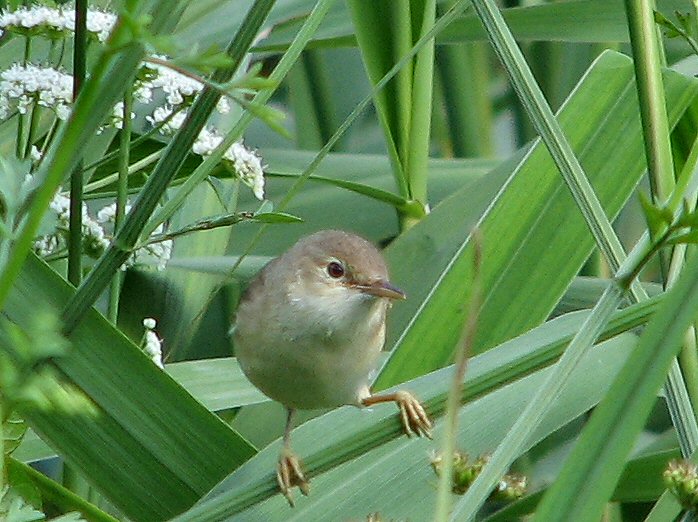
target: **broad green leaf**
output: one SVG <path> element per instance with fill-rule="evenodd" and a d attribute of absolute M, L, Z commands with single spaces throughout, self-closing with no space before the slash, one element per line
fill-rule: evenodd
<path fill-rule="evenodd" d="M 171 377 L 191 395 L 210 411 L 220 411 L 269 401 L 269 399 L 256 389 L 244 376 L 239 366 L 234 358 L 222 358 L 218 359 L 207 359 L 166 364 L 165 371 Z M 19 446 L 13 456 L 22 462 L 32 462 L 52 457 L 57 454 L 41 440 L 33 430 L 29 430 L 18 442 Z"/>
<path fill-rule="evenodd" d="M 106 513 L 73 492 L 33 468 L 14 459 L 8 459 L 7 466 L 13 490 L 20 484 L 22 495 L 25 500 L 30 500 L 30 496 L 26 494 L 27 488 L 31 488 L 37 496 L 36 500 L 38 505 L 50 506 L 52 510 L 65 513 L 70 512 L 62 517 L 49 519 L 53 521 L 65 520 L 65 522 L 77 520 L 80 514 L 82 520 L 88 520 L 92 522 L 116 522 L 117 519 Z M 8 522 L 14 519 L 8 518 Z"/>
<path fill-rule="evenodd" d="M 26 463 L 29 463 L 45 459 L 55 457 L 57 452 L 52 449 L 38 436 L 34 430 L 28 428 L 20 444 L 12 456 L 19 461 Z"/>
<path fill-rule="evenodd" d="M 270 445 L 231 475 L 190 511 L 175 520 L 327 520 L 362 519 L 369 513 L 379 511 L 384 518 L 428 520 L 433 513 L 434 504 L 433 485 L 436 479 L 429 463 L 429 452 L 439 448 L 429 440 L 417 440 L 401 437 L 372 451 L 366 451 L 365 436 L 390 421 L 398 431 L 396 410 L 387 406 L 371 408 L 368 412 L 349 407 L 341 408 L 308 422 L 295 430 L 292 437 L 294 450 L 303 458 L 310 476 L 321 473 L 336 464 L 338 449 L 352 447 L 360 456 L 314 479 L 309 499 L 301 498 L 292 512 L 278 492 L 274 475 L 280 440 Z M 635 343 L 634 335 L 625 334 L 596 348 L 583 362 L 554 408 L 529 443 L 531 445 L 589 409 L 604 395 L 609 378 L 613 378 Z M 535 373 L 472 402 L 461 410 L 458 447 L 472 455 L 487 453 L 502 438 L 520 410 L 542 381 L 548 369 Z M 409 382 L 409 389 L 424 398 L 445 394 L 452 377 L 452 368 L 447 368 Z M 474 359 L 470 370 L 471 374 L 479 374 L 482 367 L 479 362 L 492 357 L 491 352 Z M 441 438 L 442 424 L 436 424 L 435 441 Z M 238 510 L 254 502 L 254 507 L 235 516 Z M 500 355 L 505 356 L 505 349 L 500 349 Z M 522 341 L 518 348 L 526 349 Z M 386 497 L 386 489 L 393 493 Z"/>
<path fill-rule="evenodd" d="M 244 11 L 241 7 L 241 0 L 201 0 L 191 3 L 177 29 L 177 36 L 183 45 L 207 46 L 227 42 L 231 33 L 237 30 L 241 23 Z M 270 29 L 277 24 L 282 27 L 290 24 L 293 32 L 285 33 L 289 38 L 284 47 L 286 49 L 301 26 L 295 23 L 300 19 L 304 20 L 315 4 L 312 0 L 303 0 L 290 2 L 278 2 L 270 14 L 264 28 Z M 311 44 L 319 38 L 323 39 L 337 33 L 337 27 L 351 30 L 351 25 L 344 2 L 335 2 L 319 29 L 319 33 L 311 40 Z M 246 0 L 247 5 L 252 1 Z"/>
<path fill-rule="evenodd" d="M 300 237 L 321 229 L 332 228 L 350 229 L 377 243 L 397 235 L 399 231 L 394 209 L 390 206 L 356 192 L 310 178 L 301 191 L 284 210 L 301 218 L 305 221 L 292 227 L 269 227 L 251 252 L 256 255 L 276 256 L 294 243 Z M 337 180 L 337 186 L 346 182 L 397 194 L 388 156 L 369 154 L 335 154 L 328 155 L 318 167 L 316 175 Z M 430 205 L 434 207 L 458 190 L 486 176 L 502 160 L 480 159 L 431 159 L 429 163 L 430 179 Z M 274 202 L 283 198 L 296 176 L 300 175 L 316 156 L 313 152 L 282 149 L 262 149 L 261 154 L 268 165 L 266 170 L 272 174 L 267 180 L 267 197 Z M 234 229 L 233 254 L 241 255 L 258 230 L 257 224 L 245 224 Z M 255 211 L 259 203 L 244 189 L 240 196 L 240 209 Z"/>
<path fill-rule="evenodd" d="M 186 509 L 222 477 L 254 453 L 251 447 L 183 390 L 98 313 L 93 309 L 70 337 L 71 354 L 54 362 L 67 381 L 77 386 L 91 398 L 99 415 L 87 417 L 25 408 L 22 413 L 34 430 L 114 504 L 134 520 L 158 520 Z M 27 324 L 35 311 L 35 303 L 39 302 L 58 313 L 74 292 L 70 286 L 36 257 L 30 255 L 8 300 L 5 312 L 10 319 L 21 325 Z"/>
<path fill-rule="evenodd" d="M 166 372 L 209 410 L 218 411 L 268 401 L 269 399 L 253 386 L 244 376 L 234 357 L 180 362 L 166 365 Z"/>
<path fill-rule="evenodd" d="M 638 434 L 644 425 L 658 391 L 666 377 L 669 366 L 683 342 L 686 330 L 693 323 L 698 306 L 698 261 L 694 258 L 689 261 L 677 282 L 667 294 L 662 304 L 642 334 L 637 347 L 615 379 L 607 395 L 593 414 L 568 458 L 558 479 L 545 496 L 537 512 L 537 520 L 598 520 L 604 505 L 612 493 L 627 457 Z"/>
<path fill-rule="evenodd" d="M 657 500 L 662 494 L 666 488 L 662 478 L 662 473 L 670 460 L 680 458 L 680 452 L 678 448 L 655 452 L 630 460 L 625 467 L 613 493 L 612 500 L 620 502 L 647 502 Z"/>
<path fill-rule="evenodd" d="M 209 256 L 185 258 L 177 258 L 170 261 L 167 268 L 199 272 L 224 276 L 232 272 L 233 267 L 237 266 L 235 273 L 235 277 L 243 280 L 248 280 L 255 276 L 272 258 L 265 256 L 256 256 L 248 255 L 241 260 L 238 256 Z"/>
<path fill-rule="evenodd" d="M 625 42 L 629 40 L 623 0 L 570 0 L 562 2 L 549 2 L 504 9 L 502 11 L 508 24 L 517 40 L 571 42 Z M 356 40 L 346 14 L 338 10 L 329 15 L 311 43 L 310 48 L 356 45 Z M 467 12 L 436 37 L 436 44 L 486 40 L 486 36 L 476 16 L 471 12 Z M 302 9 L 298 7 L 295 12 L 296 18 L 277 25 L 269 37 L 257 43 L 257 50 L 281 50 L 287 47 L 309 8 Z M 677 10 L 686 10 L 690 7 L 683 0 L 662 0 L 657 4 L 660 11 L 669 14 Z M 222 22 L 214 23 L 212 12 L 209 22 L 220 27 Z"/>
<path fill-rule="evenodd" d="M 554 2 L 507 9 L 502 11 L 506 21 L 517 40 L 583 42 L 628 42 L 627 21 L 622 0 L 574 0 L 562 2 Z M 446 29 L 440 36 L 438 41 L 443 43 L 487 39 L 476 15 L 470 12 Z M 660 0 L 657 4 L 658 9 L 670 13 L 678 9 L 686 9 L 686 4 L 680 0 Z"/>
<path fill-rule="evenodd" d="M 477 185 L 463 190 L 445 201 L 426 218 L 390 245 L 386 252 L 392 268 L 392 280 L 408 294 L 408 300 L 395 306 L 389 315 L 388 343 L 392 355 L 376 384 L 382 388 L 445 365 L 450 361 L 463 323 L 472 275 L 472 246 L 470 231 L 476 224 L 483 239 L 482 274 L 484 293 L 473 352 L 479 353 L 542 322 L 552 310 L 594 247 L 593 239 L 577 207 L 544 146 L 538 142 L 512 172 L 497 172 L 497 176 L 510 176 L 500 192 L 493 194 L 489 176 Z M 612 219 L 623 206 L 644 171 L 643 151 L 631 60 L 622 55 L 606 51 L 594 63 L 561 110 L 558 118 L 573 148 L 577 153 L 608 216 Z M 665 78 L 671 120 L 674 124 L 698 91 L 697 83 L 676 73 L 666 73 Z"/>
<path fill-rule="evenodd" d="M 503 386 L 546 366 L 556 360 L 586 318 L 588 312 L 578 312 L 560 317 L 498 347 L 475 357 L 470 362 L 463 394 L 463 402 L 475 400 Z M 343 408 L 330 415 L 337 415 L 346 411 L 347 419 L 338 421 L 339 431 L 346 431 L 345 437 L 332 443 L 328 448 L 305 456 L 306 472 L 311 476 L 344 463 L 403 434 L 398 420 L 390 408 L 375 409 L 370 420 L 352 408 Z M 418 395 L 433 418 L 442 416 L 449 382 L 450 369 L 444 369 L 408 384 L 409 389 Z M 652 313 L 662 297 L 656 297 L 646 302 L 632 306 L 615 314 L 601 338 L 608 339 L 644 323 Z M 275 480 L 267 475 L 265 469 L 265 474 L 257 479 L 242 496 L 224 494 L 225 499 L 221 500 L 223 510 L 238 510 L 257 502 L 277 492 Z M 337 433 L 334 428 L 327 433 Z"/>

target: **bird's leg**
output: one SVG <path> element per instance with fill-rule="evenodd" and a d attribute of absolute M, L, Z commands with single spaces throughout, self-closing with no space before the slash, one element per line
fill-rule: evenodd
<path fill-rule="evenodd" d="M 293 426 L 293 419 L 295 410 L 291 408 L 287 408 L 287 419 L 283 439 L 283 448 L 279 457 L 277 469 L 277 481 L 281 491 L 293 508 L 294 504 L 293 497 L 290 489 L 294 486 L 298 486 L 303 495 L 309 495 L 309 484 L 302 472 L 300 462 L 290 446 L 290 437 Z"/>
<path fill-rule="evenodd" d="M 410 393 L 406 391 L 397 391 L 397 392 L 381 395 L 372 395 L 362 400 L 363 406 L 370 406 L 374 404 L 385 402 L 395 402 L 400 410 L 401 419 L 405 432 L 409 436 L 416 435 L 431 438 L 431 431 L 432 425 L 424 409 L 418 400 Z"/>

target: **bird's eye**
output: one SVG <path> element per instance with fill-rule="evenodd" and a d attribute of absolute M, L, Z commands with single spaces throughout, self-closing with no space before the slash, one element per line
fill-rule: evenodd
<path fill-rule="evenodd" d="M 338 262 L 334 261 L 327 264 L 327 272 L 330 277 L 337 279 L 343 277 L 345 273 L 345 269 L 343 265 Z"/>

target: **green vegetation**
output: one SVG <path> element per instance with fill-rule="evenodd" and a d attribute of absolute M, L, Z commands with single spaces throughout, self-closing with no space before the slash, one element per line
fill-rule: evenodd
<path fill-rule="evenodd" d="M 0 2 L 0 407 L 1 419 L 0 518 L 10 520 L 451 520 L 510 520 L 531 514 L 534 520 L 662 521 L 692 517 L 698 495 L 694 457 L 698 444 L 698 265 L 694 256 L 698 235 L 698 3 L 687 0 L 587 0 L 550 1 L 438 0 L 314 0 L 78 1 L 73 4 Z M 395 409 L 388 405 L 305 413 L 292 441 L 311 481 L 311 493 L 292 509 L 280 495 L 274 474 L 285 412 L 247 382 L 235 360 L 230 331 L 239 295 L 260 267 L 304 235 L 325 228 L 351 229 L 385 248 L 392 279 L 409 297 L 390 310 L 385 356 L 374 381 L 376 390 L 399 385 L 419 396 L 435 424 L 434 441 L 405 438 Z"/>

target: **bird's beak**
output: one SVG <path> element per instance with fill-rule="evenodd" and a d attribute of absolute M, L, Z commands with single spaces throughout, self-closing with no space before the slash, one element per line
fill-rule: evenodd
<path fill-rule="evenodd" d="M 356 285 L 356 288 L 367 294 L 373 295 L 379 297 L 383 297 L 396 300 L 402 300 L 406 299 L 406 294 L 401 290 L 394 286 L 388 281 L 379 280 L 365 285 Z"/>

